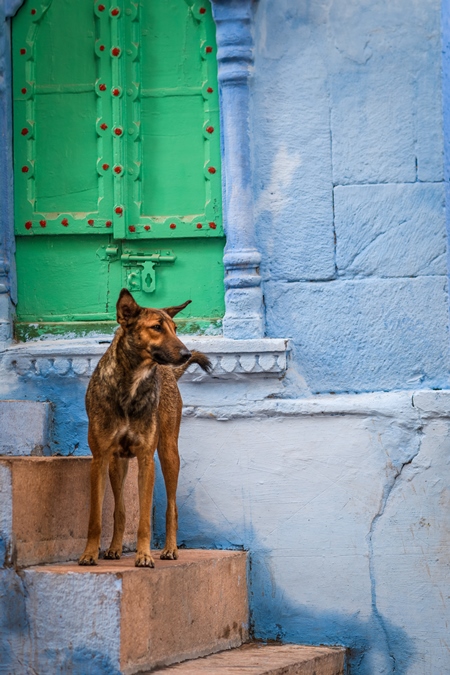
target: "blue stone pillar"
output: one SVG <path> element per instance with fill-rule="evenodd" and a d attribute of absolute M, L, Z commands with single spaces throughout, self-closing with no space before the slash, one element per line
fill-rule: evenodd
<path fill-rule="evenodd" d="M 253 41 L 251 29 L 251 0 L 212 0 L 213 14 L 217 26 L 218 68 L 222 122 L 223 145 L 222 168 L 224 179 L 224 225 L 227 238 L 224 257 L 226 295 L 225 296 L 226 311 L 223 323 L 224 337 L 239 339 L 264 337 L 264 316 L 261 281 L 259 266 L 261 257 L 257 247 L 253 212 L 252 177 L 249 119 L 249 84 L 253 63 Z"/>
<path fill-rule="evenodd" d="M 6 344 L 12 340 L 12 325 L 16 300 L 16 280 L 14 260 L 13 199 L 12 140 L 11 40 L 11 18 L 22 3 L 22 0 L 0 0 L 0 346 Z"/>

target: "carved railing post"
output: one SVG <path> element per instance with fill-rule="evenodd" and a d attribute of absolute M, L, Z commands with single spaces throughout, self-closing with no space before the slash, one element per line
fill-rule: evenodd
<path fill-rule="evenodd" d="M 259 268 L 261 257 L 257 249 L 253 212 L 252 179 L 249 124 L 249 83 L 253 62 L 253 42 L 251 30 L 251 0 L 212 0 L 213 15 L 217 26 L 217 52 L 222 120 L 223 148 L 222 170 L 224 177 L 224 222 L 227 241 L 224 254 L 226 311 L 223 323 L 224 338 L 244 339 L 264 337 L 264 318 L 261 283 Z"/>

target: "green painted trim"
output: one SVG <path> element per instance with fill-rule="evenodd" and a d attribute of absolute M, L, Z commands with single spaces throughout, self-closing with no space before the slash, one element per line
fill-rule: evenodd
<path fill-rule="evenodd" d="M 81 337 L 86 337 L 94 335 L 113 335 L 117 329 L 118 325 L 116 321 L 94 321 L 88 321 L 38 322 L 40 323 L 17 322 L 14 327 L 14 337 L 16 341 L 24 342 L 35 339 L 51 338 L 55 336 L 68 338 Z M 176 322 L 178 327 L 178 334 L 201 335 L 205 334 L 212 335 L 220 335 L 222 330 L 222 320 L 215 318 L 190 318 L 184 320 L 180 319 Z"/>

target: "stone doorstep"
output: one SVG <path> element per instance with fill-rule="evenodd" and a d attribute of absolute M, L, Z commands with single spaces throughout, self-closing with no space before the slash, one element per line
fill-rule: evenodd
<path fill-rule="evenodd" d="M 86 658 L 86 674 L 94 663 L 108 664 L 109 672 L 127 675 L 239 646 L 248 639 L 248 607 L 246 574 L 247 554 L 239 551 L 198 550 L 181 550 L 178 561 L 162 561 L 155 556 L 155 569 L 134 567 L 134 556 L 125 556 L 119 561 L 101 561 L 97 567 L 80 567 L 73 563 L 33 567 L 24 570 L 22 576 L 26 592 L 27 621 L 33 647 L 30 666 L 37 672 L 55 672 L 59 668 L 64 672 L 80 672 Z"/>
<path fill-rule="evenodd" d="M 77 559 L 83 552 L 86 542 L 90 502 L 90 469 L 91 457 L 0 457 L 0 529 L 6 542 L 6 561 L 0 561 L 0 565 L 13 562 L 19 567 Z M 136 550 L 138 518 L 138 499 L 137 462 L 131 460 L 125 486 L 124 495 L 127 517 L 124 544 L 127 550 Z M 107 548 L 112 537 L 114 504 L 112 491 L 108 479 L 103 509 L 102 549 Z"/>
<path fill-rule="evenodd" d="M 338 647 L 321 647 L 297 645 L 266 645 L 258 643 L 251 643 L 229 651 L 223 652 L 165 668 L 153 670 L 152 675 L 159 673 L 166 675 L 237 675 L 241 673 L 248 675 L 344 675 L 345 657 L 345 649 Z"/>

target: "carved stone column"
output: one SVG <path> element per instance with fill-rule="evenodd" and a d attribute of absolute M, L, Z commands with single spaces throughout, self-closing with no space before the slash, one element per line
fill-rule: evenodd
<path fill-rule="evenodd" d="M 22 3 L 22 0 L 0 0 L 0 206 L 0 345 L 7 343 L 12 340 L 12 324 L 16 299 L 16 280 L 14 262 L 13 205 L 12 135 L 11 48 L 11 18 Z"/>
<path fill-rule="evenodd" d="M 239 339 L 264 337 L 264 315 L 259 267 L 261 256 L 257 249 L 253 212 L 252 177 L 249 126 L 249 83 L 253 62 L 253 42 L 251 28 L 251 0 L 212 0 L 213 15 L 217 26 L 217 52 L 222 122 L 223 146 L 222 168 L 224 177 L 224 224 L 227 239 L 224 258 L 226 296 L 225 294 L 226 311 L 223 324 L 224 337 Z"/>

